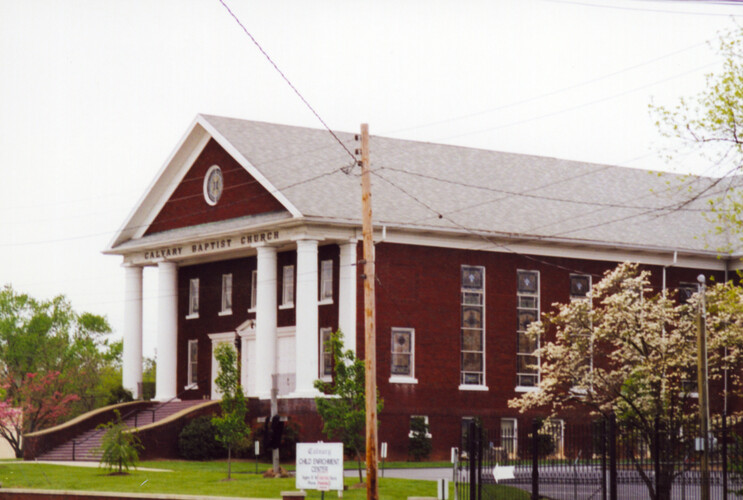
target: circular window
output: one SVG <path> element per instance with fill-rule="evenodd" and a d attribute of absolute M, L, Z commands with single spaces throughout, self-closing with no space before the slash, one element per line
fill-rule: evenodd
<path fill-rule="evenodd" d="M 222 195 L 224 183 L 222 171 L 220 167 L 216 165 L 212 165 L 208 170 L 205 176 L 204 181 L 203 189 L 205 201 L 212 206 L 216 205 Z"/>

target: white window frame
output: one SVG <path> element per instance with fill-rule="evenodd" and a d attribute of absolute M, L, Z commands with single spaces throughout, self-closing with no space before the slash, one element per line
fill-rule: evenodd
<path fill-rule="evenodd" d="M 548 427 L 550 435 L 559 438 L 555 444 L 555 451 L 552 455 L 559 458 L 564 458 L 565 446 L 565 421 L 562 419 L 546 419 L 543 425 Z M 555 432 L 556 428 L 559 432 Z"/>
<path fill-rule="evenodd" d="M 232 301 L 233 281 L 233 277 L 232 273 L 222 274 L 222 285 L 221 290 L 222 294 L 221 303 L 221 311 L 217 314 L 220 316 L 232 315 Z"/>
<path fill-rule="evenodd" d="M 218 363 L 215 357 L 215 350 L 217 346 L 223 343 L 228 342 L 232 344 L 236 351 L 239 351 L 235 345 L 236 333 L 234 330 L 229 332 L 208 334 L 208 336 L 211 341 L 211 387 L 210 391 L 211 399 L 215 400 L 217 399 L 221 399 L 222 395 L 215 383 L 216 378 L 218 374 Z"/>
<path fill-rule="evenodd" d="M 251 275 L 251 287 L 250 306 L 247 312 L 255 312 L 257 304 L 257 270 L 252 270 Z"/>
<path fill-rule="evenodd" d="M 391 383 L 408 384 L 417 384 L 418 380 L 415 375 L 415 329 L 404 327 L 392 327 L 390 333 L 390 372 L 392 371 L 392 358 L 394 346 L 392 345 L 394 342 L 394 336 L 396 332 L 405 332 L 410 334 L 410 374 L 406 375 L 394 374 L 390 373 L 389 381 Z"/>
<path fill-rule="evenodd" d="M 430 428 L 429 417 L 426 415 L 411 415 L 410 417 L 409 426 L 411 422 L 412 424 L 412 419 L 415 418 L 423 418 L 428 430 L 425 435 L 426 438 L 430 439 L 432 438 L 432 434 L 430 432 Z M 411 438 L 413 437 L 413 432 L 411 428 L 409 431 L 408 437 Z"/>
<path fill-rule="evenodd" d="M 488 391 L 489 389 L 486 384 L 486 320 L 486 266 L 464 264 L 460 266 L 460 308 L 463 310 L 465 306 L 472 306 L 476 304 L 467 304 L 464 297 L 465 293 L 471 294 L 480 293 L 481 297 L 480 305 L 482 309 L 481 314 L 481 344 L 482 366 L 481 380 L 479 384 L 465 384 L 464 380 L 462 340 L 464 334 L 462 325 L 460 319 L 460 360 L 459 383 L 458 389 L 462 391 Z M 480 290 L 469 288 L 465 288 L 461 282 L 463 267 L 472 268 L 478 268 L 482 270 L 482 286 Z"/>
<path fill-rule="evenodd" d="M 320 286 L 319 305 L 333 304 L 333 260 L 322 260 L 320 267 Z"/>
<path fill-rule="evenodd" d="M 192 278 L 189 282 L 188 314 L 185 319 L 194 319 L 199 317 L 199 278 Z"/>
<path fill-rule="evenodd" d="M 282 302 L 278 309 L 289 309 L 294 307 L 295 294 L 294 283 L 294 265 L 287 265 L 282 267 Z"/>
<path fill-rule="evenodd" d="M 187 380 L 185 389 L 192 390 L 198 389 L 198 339 L 190 339 L 187 344 Z M 191 347 L 195 345 L 195 350 Z"/>
<path fill-rule="evenodd" d="M 570 302 L 585 301 L 590 303 L 591 299 L 590 293 L 592 286 L 592 276 L 589 274 L 570 273 Z M 588 284 L 588 289 L 585 295 L 581 296 L 572 294 L 572 282 L 573 278 L 587 278 Z M 584 396 L 588 394 L 588 388 L 584 387 L 580 387 L 573 385 L 569 391 L 577 396 Z M 589 370 L 592 374 L 594 366 L 592 338 L 590 339 L 591 343 L 590 349 Z"/>
<path fill-rule="evenodd" d="M 325 354 L 327 354 L 326 349 L 324 336 L 327 334 L 329 339 L 332 334 L 332 328 L 328 327 L 324 327 L 320 329 L 319 362 L 319 375 L 321 380 L 325 382 L 332 382 L 332 351 L 331 353 L 330 370 L 330 374 L 326 374 L 325 371 L 326 366 L 325 363 Z"/>
<path fill-rule="evenodd" d="M 517 316 L 520 309 L 536 309 L 536 316 L 535 321 L 539 321 L 541 312 L 541 276 L 540 271 L 531 269 L 517 269 Z M 521 385 L 521 376 L 533 376 L 533 373 L 519 372 L 518 369 L 520 357 L 530 355 L 519 351 L 519 334 L 523 332 L 517 327 L 517 350 L 516 385 L 515 392 L 525 392 L 536 391 L 541 381 L 541 361 L 539 356 L 532 354 L 536 359 L 536 384 L 533 386 L 525 385 Z M 518 287 L 519 274 L 523 272 L 536 274 L 537 280 L 536 292 L 532 293 L 520 292 Z M 535 307 L 530 307 L 521 306 L 521 298 L 535 298 Z M 535 352 L 541 347 L 541 338 L 536 338 Z"/>
<path fill-rule="evenodd" d="M 508 455 L 508 457 L 512 459 L 518 457 L 518 419 L 514 418 L 500 418 L 501 430 L 501 447 Z M 507 422 L 512 424 L 513 431 L 513 435 L 506 438 L 510 440 L 511 451 L 509 450 L 505 443 L 503 429 L 503 424 Z"/>

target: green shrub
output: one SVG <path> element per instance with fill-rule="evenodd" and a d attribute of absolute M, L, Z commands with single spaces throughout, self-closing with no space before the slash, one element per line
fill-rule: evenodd
<path fill-rule="evenodd" d="M 120 384 L 110 390 L 106 401 L 106 405 L 113 405 L 119 403 L 128 402 L 133 401 L 133 395 L 131 391 L 126 389 Z"/>
<path fill-rule="evenodd" d="M 431 438 L 429 436 L 429 427 L 424 418 L 419 416 L 412 417 L 410 422 L 411 434 L 409 438 L 409 453 L 415 461 L 419 461 L 429 456 L 431 452 L 432 448 Z"/>
<path fill-rule="evenodd" d="M 192 420 L 184 427 L 179 435 L 178 442 L 179 455 L 186 460 L 208 460 L 225 457 L 225 453 L 224 448 L 216 441 L 216 430 L 209 416 L 202 416 Z"/>
<path fill-rule="evenodd" d="M 99 449 L 102 453 L 100 461 L 101 466 L 105 466 L 108 470 L 120 474 L 124 474 L 131 467 L 135 467 L 139 460 L 138 451 L 142 447 L 137 435 L 129 431 L 128 427 L 123 423 L 119 411 L 115 410 L 115 420 L 98 426 L 99 429 L 106 429 Z"/>
<path fill-rule="evenodd" d="M 284 424 L 279 447 L 279 453 L 281 460 L 294 460 L 296 453 L 296 443 L 300 441 L 300 428 L 298 424 L 290 420 Z M 267 460 L 271 460 L 272 452 L 267 443 L 266 432 L 265 425 L 261 424 L 258 428 L 254 430 L 252 435 L 253 441 L 260 441 L 260 458 Z M 253 458 L 253 449 L 252 444 L 247 450 L 246 457 Z"/>

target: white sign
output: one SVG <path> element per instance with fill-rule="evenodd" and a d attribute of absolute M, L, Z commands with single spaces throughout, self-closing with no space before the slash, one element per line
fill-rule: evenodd
<path fill-rule="evenodd" d="M 514 471 L 515 473 L 515 466 L 502 466 L 496 465 L 493 469 L 493 476 L 496 483 L 500 480 L 511 479 L 515 478 Z"/>
<path fill-rule="evenodd" d="M 387 444 L 386 442 L 382 442 L 381 445 L 381 458 L 387 458 Z"/>
<path fill-rule="evenodd" d="M 321 491 L 338 490 L 343 491 L 343 443 L 296 443 L 296 489 L 313 489 Z"/>
<path fill-rule="evenodd" d="M 448 500 L 449 496 L 449 491 L 448 480 L 444 478 L 440 478 L 438 481 L 438 500 Z"/>

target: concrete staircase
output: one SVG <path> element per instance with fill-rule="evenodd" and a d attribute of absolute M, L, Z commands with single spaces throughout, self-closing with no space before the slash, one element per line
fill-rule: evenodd
<path fill-rule="evenodd" d="M 94 428 L 75 436 L 70 440 L 37 457 L 36 460 L 43 461 L 99 461 L 101 456 L 99 449 L 105 429 Z M 161 404 L 155 403 L 149 408 L 139 410 L 127 415 L 122 415 L 123 423 L 130 428 L 137 428 L 149 425 L 161 421 L 174 414 L 203 403 L 203 400 L 191 400 L 187 401 L 173 401 Z"/>

